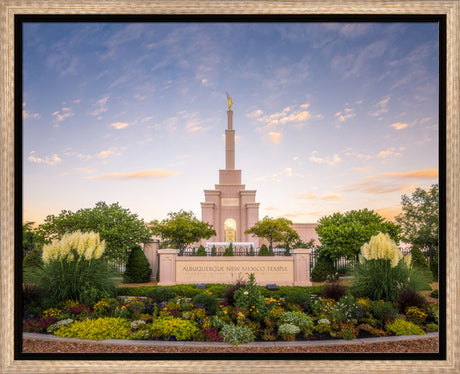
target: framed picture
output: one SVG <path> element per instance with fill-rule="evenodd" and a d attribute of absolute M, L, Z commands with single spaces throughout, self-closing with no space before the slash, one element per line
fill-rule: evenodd
<path fill-rule="evenodd" d="M 2 371 L 9 372 L 81 372 L 135 370 L 162 372 L 214 372 L 274 370 L 278 372 L 355 372 L 357 365 L 366 371 L 385 372 L 423 371 L 452 373 L 459 370 L 458 324 L 458 247 L 459 190 L 459 5 L 458 1 L 426 2 L 407 1 L 369 2 L 170 1 L 88 2 L 4 0 L 1 4 L 2 75 L 1 222 Z M 252 347 L 194 352 L 172 348 L 146 353 L 140 343 L 134 352 L 107 347 L 96 352 L 25 350 L 22 332 L 22 247 L 24 222 L 43 222 L 46 216 L 93 206 L 116 201 L 149 223 L 163 220 L 173 211 L 188 211 L 213 225 L 216 232 L 209 243 L 233 242 L 242 247 L 255 243 L 246 231 L 264 216 L 287 217 L 304 242 L 319 240 L 314 228 L 336 212 L 372 211 L 391 222 L 402 213 L 401 195 L 406 198 L 416 191 L 429 191 L 437 186 L 439 198 L 439 339 L 414 352 L 405 346 L 359 350 L 338 344 L 323 350 L 297 351 L 287 343 L 271 352 Z M 211 209 L 219 193 L 220 206 Z"/>

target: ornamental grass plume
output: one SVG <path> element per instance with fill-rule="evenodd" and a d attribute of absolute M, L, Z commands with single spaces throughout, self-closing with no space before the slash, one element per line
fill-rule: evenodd
<path fill-rule="evenodd" d="M 84 302 L 94 302 L 101 298 L 112 296 L 114 289 L 113 271 L 102 256 L 105 248 L 105 241 L 101 241 L 98 233 L 76 231 L 64 234 L 60 240 L 54 240 L 49 244 L 44 246 L 42 258 L 44 263 L 43 272 L 40 278 L 40 282 L 54 301 L 76 300 Z"/>
<path fill-rule="evenodd" d="M 370 238 L 369 243 L 364 244 L 361 248 L 361 254 L 359 260 L 354 269 L 354 281 L 351 287 L 353 295 L 359 297 L 366 297 L 372 300 L 376 300 L 395 301 L 401 288 L 406 286 L 418 291 L 429 288 L 426 277 L 415 269 L 410 268 L 410 254 L 404 257 L 394 241 L 386 234 L 380 233 Z"/>
<path fill-rule="evenodd" d="M 374 260 L 381 259 L 390 260 L 392 268 L 396 267 L 400 261 L 403 257 L 403 255 L 394 241 L 390 238 L 389 234 L 384 234 L 380 232 L 376 235 L 371 237 L 369 243 L 364 244 L 361 248 L 361 253 L 360 262 L 362 263 L 366 260 Z M 410 263 L 410 255 L 403 259 L 405 263 Z"/>
<path fill-rule="evenodd" d="M 51 243 L 44 246 L 42 258 L 44 263 L 48 264 L 55 259 L 60 261 L 65 260 L 69 262 L 73 261 L 77 256 L 81 259 L 90 260 L 95 259 L 99 259 L 102 255 L 105 249 L 105 240 L 101 241 L 98 233 L 91 232 L 83 233 L 79 230 L 74 232 L 64 234 L 60 240 L 53 240 Z"/>

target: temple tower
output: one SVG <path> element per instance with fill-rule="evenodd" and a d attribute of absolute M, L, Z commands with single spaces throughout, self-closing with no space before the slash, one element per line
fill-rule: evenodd
<path fill-rule="evenodd" d="M 229 96 L 229 108 L 227 112 L 227 128 L 225 131 L 225 169 L 219 171 L 219 183 L 215 185 L 215 190 L 204 190 L 205 198 L 205 202 L 201 202 L 202 212 L 202 220 L 211 224 L 216 232 L 216 237 L 210 238 L 210 241 L 223 242 L 254 242 L 255 247 L 259 246 L 259 238 L 243 233 L 248 229 L 254 225 L 259 219 L 259 203 L 255 202 L 255 198 L 256 190 L 246 190 L 245 185 L 241 184 L 241 170 L 235 169 L 235 131 L 233 128 L 233 112 L 231 108 L 232 101 Z"/>

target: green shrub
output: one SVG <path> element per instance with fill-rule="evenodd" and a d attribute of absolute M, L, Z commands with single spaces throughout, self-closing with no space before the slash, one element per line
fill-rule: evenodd
<path fill-rule="evenodd" d="M 147 297 L 149 292 L 150 291 L 156 286 L 154 286 L 140 286 L 136 287 L 117 287 L 116 290 L 116 296 L 128 296 Z"/>
<path fill-rule="evenodd" d="M 304 313 L 299 311 L 294 311 L 290 312 L 285 312 L 280 315 L 279 320 L 281 323 L 290 324 L 297 326 L 303 333 L 311 333 L 312 329 L 314 325 L 310 317 Z"/>
<path fill-rule="evenodd" d="M 284 323 L 279 326 L 278 330 L 278 334 L 281 335 L 284 340 L 286 340 L 290 341 L 295 340 L 295 336 L 300 333 L 301 329 L 297 326 L 293 324 L 288 323 Z"/>
<path fill-rule="evenodd" d="M 437 289 L 435 290 L 433 290 L 430 294 L 430 295 L 432 298 L 436 298 L 437 299 L 439 295 L 437 294 L 439 294 L 439 290 Z"/>
<path fill-rule="evenodd" d="M 402 286 L 408 286 L 417 291 L 429 289 L 429 282 L 425 273 L 422 273 L 416 269 L 409 269 L 402 259 L 394 268 L 389 260 L 381 259 L 369 260 L 355 266 L 355 280 L 351 288 L 351 292 L 355 295 L 361 297 L 367 297 L 373 300 L 378 300 L 382 299 L 388 301 L 395 301 L 398 294 L 398 289 Z"/>
<path fill-rule="evenodd" d="M 28 268 L 40 268 L 43 266 L 42 255 L 41 251 L 37 249 L 33 249 L 27 253 L 24 257 L 23 262 L 23 269 Z"/>
<path fill-rule="evenodd" d="M 412 268 L 417 269 L 421 272 L 426 273 L 428 278 L 432 280 L 433 276 L 428 263 L 426 260 L 425 256 L 418 245 L 414 244 L 410 252 L 411 254 L 411 266 Z"/>
<path fill-rule="evenodd" d="M 217 305 L 217 297 L 213 294 L 205 293 L 201 293 L 193 297 L 192 302 L 195 306 L 199 305 L 199 306 L 204 308 L 206 310 L 206 314 L 209 315 L 213 315 L 216 313 Z"/>
<path fill-rule="evenodd" d="M 252 329 L 249 327 L 231 324 L 227 324 L 222 327 L 219 334 L 222 338 L 224 342 L 237 346 L 236 345 L 249 343 L 255 340 L 255 336 Z"/>
<path fill-rule="evenodd" d="M 152 338 L 162 338 L 166 340 L 170 340 L 174 339 L 178 341 L 191 340 L 194 334 L 198 333 L 199 329 L 197 324 L 193 321 L 170 317 L 163 317 L 154 320 L 150 326 L 151 334 Z"/>
<path fill-rule="evenodd" d="M 171 286 L 171 287 L 174 291 L 176 296 L 186 297 L 188 298 L 192 298 L 197 295 L 203 292 L 203 290 L 202 289 L 198 289 L 195 284 L 182 284 L 178 285 Z"/>
<path fill-rule="evenodd" d="M 249 256 L 255 256 L 255 253 L 253 245 L 251 245 L 250 248 L 248 255 Z"/>
<path fill-rule="evenodd" d="M 168 301 L 174 298 L 175 296 L 175 292 L 173 288 L 165 286 L 166 287 L 160 286 L 154 288 L 148 292 L 148 297 L 149 297 L 156 300 L 157 302 L 161 302 Z"/>
<path fill-rule="evenodd" d="M 217 253 L 215 245 L 213 245 L 211 249 L 211 256 L 217 256 Z"/>
<path fill-rule="evenodd" d="M 207 256 L 206 250 L 205 249 L 203 245 L 200 245 L 198 249 L 195 254 L 195 256 Z"/>
<path fill-rule="evenodd" d="M 410 255 L 404 257 L 394 241 L 390 239 L 388 234 L 379 233 L 371 238 L 369 242 L 363 245 L 361 249 L 360 261 L 355 267 L 354 278 L 354 282 L 352 286 L 352 292 L 356 295 L 362 297 L 367 297 L 373 300 L 395 301 L 398 293 L 398 289 L 402 286 L 408 286 L 417 291 L 424 289 L 430 289 L 428 275 L 415 268 L 410 269 L 408 265 L 411 259 Z"/>
<path fill-rule="evenodd" d="M 222 297 L 223 299 L 225 291 L 231 286 L 227 284 L 208 284 L 207 286 L 207 290 L 213 294 L 220 298 Z"/>
<path fill-rule="evenodd" d="M 223 254 L 223 256 L 234 256 L 233 249 L 233 244 L 230 242 L 229 246 L 227 246 Z"/>
<path fill-rule="evenodd" d="M 269 250 L 267 246 L 264 244 L 263 243 L 258 252 L 258 256 L 270 256 L 272 255 Z"/>
<path fill-rule="evenodd" d="M 426 325 L 426 328 L 432 331 L 438 331 L 439 328 L 437 324 L 433 323 L 430 323 Z"/>
<path fill-rule="evenodd" d="M 99 318 L 95 319 L 86 319 L 82 321 L 76 321 L 68 325 L 64 325 L 53 334 L 63 337 L 72 337 L 82 339 L 98 340 L 111 339 L 128 339 L 130 334 L 130 323 L 128 320 L 120 318 Z"/>
<path fill-rule="evenodd" d="M 325 281 L 328 277 L 328 276 L 332 276 L 337 273 L 337 271 L 332 260 L 331 260 L 325 256 L 320 255 L 316 263 L 311 275 L 312 279 L 312 281 L 317 282 L 321 282 Z"/>
<path fill-rule="evenodd" d="M 420 327 L 411 322 L 404 320 L 400 318 L 396 318 L 394 322 L 390 323 L 385 326 L 385 330 L 386 330 L 398 336 L 403 335 L 424 335 L 425 333 Z"/>
<path fill-rule="evenodd" d="M 376 319 L 382 324 L 386 321 L 389 321 L 396 317 L 398 311 L 395 307 L 391 302 L 378 301 L 374 301 L 372 302 L 371 303 L 372 307 L 371 309 L 371 313 L 374 317 Z"/>
<path fill-rule="evenodd" d="M 259 321 L 259 322 L 263 320 L 267 311 L 267 307 L 264 296 L 260 293 L 258 288 L 255 283 L 255 278 L 253 273 L 250 273 L 248 282 L 245 287 L 240 288 L 234 292 L 233 296 L 234 302 L 234 306 L 242 309 L 246 309 L 247 311 L 251 311 L 250 316 L 253 320 Z"/>
<path fill-rule="evenodd" d="M 305 289 L 289 289 L 285 294 L 284 298 L 286 303 L 300 306 L 305 309 L 303 310 L 308 310 L 309 306 L 310 297 L 310 293 Z"/>
<path fill-rule="evenodd" d="M 150 281 L 152 272 L 150 265 L 142 249 L 138 244 L 131 249 L 128 259 L 123 277 L 125 283 L 145 283 Z"/>
<path fill-rule="evenodd" d="M 429 270 L 429 266 L 422 251 L 421 251 L 419 246 L 416 244 L 414 244 L 411 249 L 410 251 L 411 257 L 411 266 L 417 268 L 424 271 L 428 271 Z"/>
<path fill-rule="evenodd" d="M 55 240 L 50 244 L 44 246 L 42 257 L 44 264 L 40 283 L 45 289 L 55 303 L 67 300 L 76 300 L 87 303 L 93 303 L 99 299 L 112 296 L 115 290 L 113 277 L 114 273 L 106 261 L 101 257 L 105 248 L 105 242 L 99 240 L 99 235 L 93 232 L 85 233 L 78 231 L 71 233 L 67 233 L 59 240 Z"/>

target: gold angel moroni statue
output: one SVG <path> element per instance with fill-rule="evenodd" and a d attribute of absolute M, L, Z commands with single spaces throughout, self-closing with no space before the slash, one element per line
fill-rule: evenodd
<path fill-rule="evenodd" d="M 226 91 L 226 95 L 228 100 L 228 109 L 231 110 L 232 102 L 232 100 L 228 93 Z"/>

